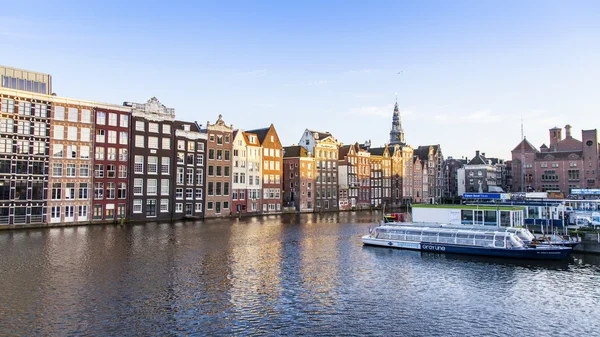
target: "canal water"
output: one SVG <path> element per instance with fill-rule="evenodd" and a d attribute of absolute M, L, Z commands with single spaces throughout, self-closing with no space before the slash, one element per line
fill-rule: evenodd
<path fill-rule="evenodd" d="M 125 226 L 100 226 L 0 232 L 0 335 L 5 336 L 102 336 L 228 335 L 401 336 L 517 336 L 600 335 L 600 256 L 574 255 L 562 262 L 545 262 L 491 259 L 415 252 L 363 246 L 359 238 L 381 214 L 366 212 L 316 215 L 291 215 L 235 220 L 228 219 L 166 224 L 151 223 Z"/>

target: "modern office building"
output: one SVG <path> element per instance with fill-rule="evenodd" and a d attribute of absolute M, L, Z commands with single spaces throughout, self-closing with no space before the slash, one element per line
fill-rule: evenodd
<path fill-rule="evenodd" d="M 53 93 L 52 88 L 52 75 L 26 70 L 3 66 L 0 65 L 0 87 L 10 89 L 25 91 L 47 95 L 51 95 Z"/>
<path fill-rule="evenodd" d="M 47 222 L 47 206 L 48 184 L 50 127 L 50 120 L 52 105 L 50 96 L 27 93 L 15 90 L 0 88 L 0 225 L 41 224 Z"/>

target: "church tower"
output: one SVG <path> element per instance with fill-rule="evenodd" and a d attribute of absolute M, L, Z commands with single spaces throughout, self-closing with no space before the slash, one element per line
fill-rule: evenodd
<path fill-rule="evenodd" d="M 393 114 L 392 127 L 390 134 L 390 144 L 394 144 L 405 145 L 404 134 L 401 123 L 399 110 L 398 103 L 396 97 L 396 101 Z"/>

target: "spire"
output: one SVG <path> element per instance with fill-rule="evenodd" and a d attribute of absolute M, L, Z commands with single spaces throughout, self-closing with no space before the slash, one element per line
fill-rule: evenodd
<path fill-rule="evenodd" d="M 390 144 L 399 144 L 404 145 L 404 134 L 401 123 L 399 108 L 397 100 L 397 93 L 396 95 L 396 102 L 394 108 L 393 114 L 392 127 L 390 133 Z"/>

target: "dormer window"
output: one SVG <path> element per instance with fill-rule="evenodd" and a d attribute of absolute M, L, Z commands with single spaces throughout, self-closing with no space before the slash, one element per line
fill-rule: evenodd
<path fill-rule="evenodd" d="M 183 125 L 182 127 L 184 131 L 190 131 L 190 125 Z"/>

